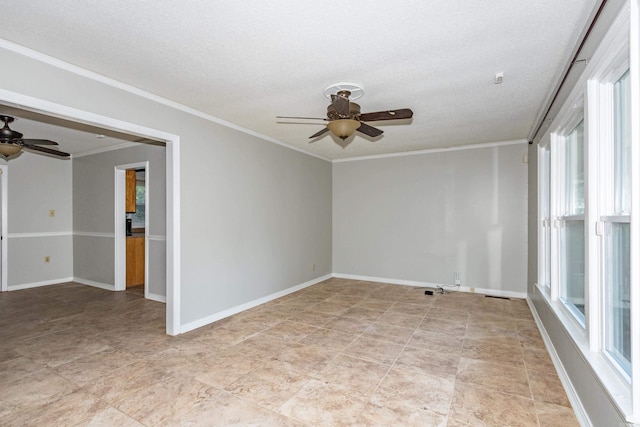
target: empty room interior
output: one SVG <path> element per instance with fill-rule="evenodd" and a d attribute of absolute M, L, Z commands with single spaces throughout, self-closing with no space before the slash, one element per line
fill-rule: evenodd
<path fill-rule="evenodd" d="M 640 174 L 640 0 L 544 0 L 533 2 L 292 2 L 133 2 L 17 1 L 4 1 L 0 42 L 0 425 L 5 426 L 518 426 L 640 426 Z"/>

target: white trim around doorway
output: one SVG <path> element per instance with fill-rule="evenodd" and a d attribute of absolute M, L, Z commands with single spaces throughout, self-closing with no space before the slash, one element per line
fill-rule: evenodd
<path fill-rule="evenodd" d="M 1 176 L 0 180 L 1 204 L 0 210 L 1 220 L 0 225 L 1 229 L 0 238 L 0 291 L 4 292 L 8 290 L 8 272 L 7 268 L 8 264 L 7 260 L 8 258 L 8 207 L 8 165 L 0 165 L 0 172 Z"/>

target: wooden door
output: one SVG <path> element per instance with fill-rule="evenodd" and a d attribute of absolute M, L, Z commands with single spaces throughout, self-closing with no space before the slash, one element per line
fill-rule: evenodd
<path fill-rule="evenodd" d="M 145 280 L 145 240 L 144 236 L 126 237 L 126 288 L 144 284 Z"/>

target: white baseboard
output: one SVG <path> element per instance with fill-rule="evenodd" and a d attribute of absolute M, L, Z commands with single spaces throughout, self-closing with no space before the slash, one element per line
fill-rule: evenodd
<path fill-rule="evenodd" d="M 38 282 L 15 285 L 8 286 L 8 291 L 12 291 L 33 288 L 53 285 L 70 282 L 75 282 L 81 284 L 111 291 L 115 291 L 114 285 L 75 277 L 66 277 L 68 278 L 63 278 Z M 148 293 L 145 298 L 162 303 L 166 303 L 166 297 L 158 294 Z"/>
<path fill-rule="evenodd" d="M 115 291 L 115 286 L 112 284 L 108 284 L 80 278 L 73 278 L 73 281 L 82 284 L 107 290 L 111 291 Z"/>
<path fill-rule="evenodd" d="M 336 278 L 340 278 L 352 280 L 367 281 L 379 283 L 385 283 L 401 285 L 410 286 L 422 287 L 426 287 L 449 286 L 449 285 L 433 283 L 407 280 L 399 279 L 393 279 L 358 275 L 335 273 L 332 276 Z"/>
<path fill-rule="evenodd" d="M 181 325 L 179 333 L 185 333 L 198 328 L 241 312 L 300 290 L 328 279 L 333 276 L 329 274 L 286 289 L 248 302 L 194 321 Z"/>
<path fill-rule="evenodd" d="M 146 297 L 144 298 L 163 303 L 166 303 L 166 296 L 151 293 L 147 293 Z"/>
<path fill-rule="evenodd" d="M 536 324 L 544 342 L 547 350 L 557 371 L 558 375 L 573 409 L 580 426 L 591 427 L 592 424 L 582 403 L 553 345 L 552 341 L 547 332 L 536 310 L 535 304 L 527 296 L 526 300 L 534 318 Z"/>
<path fill-rule="evenodd" d="M 69 282 L 74 281 L 74 277 L 68 277 L 56 279 L 37 282 L 21 284 L 17 285 L 8 285 L 8 291 L 20 290 L 25 289 L 54 285 Z"/>
<path fill-rule="evenodd" d="M 527 292 L 520 292 L 500 290 L 479 288 L 474 288 L 474 292 L 477 293 L 490 296 L 509 298 L 526 299 L 527 297 Z M 465 287 L 460 287 L 458 291 L 467 292 L 471 292 L 471 288 Z"/>
<path fill-rule="evenodd" d="M 416 281 L 365 276 L 335 273 L 334 272 L 333 277 L 354 280 L 369 281 L 379 283 L 385 283 L 418 287 L 441 287 L 447 291 L 468 292 L 472 292 L 472 288 L 468 287 L 437 283 Z M 519 292 L 491 289 L 477 288 L 473 288 L 473 292 L 481 294 L 500 297 L 525 299 L 527 296 L 526 292 Z"/>

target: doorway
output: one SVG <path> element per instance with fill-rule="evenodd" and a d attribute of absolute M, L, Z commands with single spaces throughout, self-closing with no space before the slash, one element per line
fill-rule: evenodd
<path fill-rule="evenodd" d="M 60 118 L 77 123 L 89 125 L 150 139 L 166 142 L 166 281 L 166 333 L 170 335 L 176 335 L 180 333 L 180 187 L 180 137 L 177 135 L 81 110 L 7 90 L 0 90 L 0 104 L 11 105 L 18 105 L 22 109 Z M 3 280 L 2 287 L 6 286 L 7 269 L 6 256 L 2 256 L 2 273 Z M 3 238 L 1 246 L 6 255 L 6 238 Z M 6 222 L 6 210 L 2 220 Z M 6 233 L 6 228 L 2 228 L 1 233 Z M 7 208 L 4 204 L 2 209 Z"/>
<path fill-rule="evenodd" d="M 0 291 L 4 292 L 8 291 L 7 270 L 7 249 L 8 245 L 7 232 L 7 223 L 8 183 L 8 165 L 0 165 L 0 204 L 1 202 L 0 211 Z"/>
<path fill-rule="evenodd" d="M 166 303 L 166 295 L 150 294 L 150 278 L 149 271 L 150 267 L 149 248 L 149 224 L 151 213 L 147 208 L 150 204 L 149 179 L 145 178 L 150 176 L 149 161 L 139 162 L 115 166 L 115 210 L 114 214 L 115 222 L 115 291 L 122 291 L 134 285 L 144 284 L 144 297 Z M 144 208 L 144 212 L 141 216 L 139 210 Z M 131 194 L 132 191 L 139 194 Z M 134 180 L 132 184 L 130 179 Z"/>

